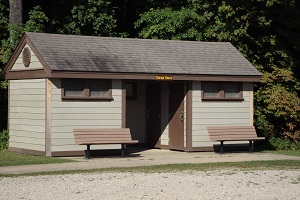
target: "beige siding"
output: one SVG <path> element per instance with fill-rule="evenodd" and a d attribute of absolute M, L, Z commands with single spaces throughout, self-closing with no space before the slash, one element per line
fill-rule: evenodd
<path fill-rule="evenodd" d="M 250 101 L 250 92 L 249 83 L 243 83 L 243 93 L 244 101 L 201 101 L 201 82 L 193 82 L 193 101 L 192 110 L 193 108 L 192 121 L 193 124 L 192 129 L 193 147 L 205 147 L 210 146 L 214 144 L 210 139 L 208 135 L 207 126 L 227 125 L 237 125 L 241 126 L 246 125 L 246 126 L 251 124 Z M 241 143 L 240 141 L 235 143 Z"/>
<path fill-rule="evenodd" d="M 9 146 L 11 147 L 29 149 L 41 151 L 45 151 L 45 84 L 45 79 L 36 79 L 32 80 L 10 80 L 10 96 L 9 123 L 10 133 Z"/>
<path fill-rule="evenodd" d="M 52 79 L 52 119 L 51 132 L 52 144 L 51 151 L 69 151 L 82 150 L 86 148 L 85 146 L 79 146 L 75 144 L 73 134 L 73 128 L 121 128 L 121 121 L 122 113 L 121 115 L 122 97 L 122 84 L 121 80 L 112 80 L 112 91 L 113 101 L 104 101 L 92 102 L 94 101 L 86 102 L 88 101 L 83 102 L 61 101 L 61 83 L 60 79 Z M 105 145 L 101 146 L 93 145 L 92 149 L 102 148 L 100 149 L 109 148 L 119 148 L 121 145 Z"/>
<path fill-rule="evenodd" d="M 160 139 L 161 141 L 161 145 L 169 145 L 169 90 L 168 83 L 163 82 L 161 88 L 162 86 L 161 93 L 161 130 L 162 134 Z"/>
<path fill-rule="evenodd" d="M 137 82 L 137 99 L 135 100 L 127 100 L 126 103 L 126 127 L 131 129 L 130 130 L 132 135 L 132 138 L 137 140 L 141 143 L 146 143 L 146 121 L 145 117 L 146 109 L 146 101 L 145 86 L 145 82 L 141 82 Z"/>
<path fill-rule="evenodd" d="M 187 134 L 186 136 L 187 130 L 186 132 L 187 128 L 186 130 L 187 125 L 186 127 L 187 123 L 187 117 L 186 113 L 187 109 L 187 99 L 185 95 L 184 100 L 184 147 L 186 148 L 187 141 L 186 138 Z M 184 93 L 186 94 L 186 90 Z M 186 86 L 185 87 L 186 89 Z"/>
<path fill-rule="evenodd" d="M 43 67 L 36 56 L 32 50 L 31 51 L 31 61 L 29 66 L 27 67 L 24 66 L 22 58 L 23 54 L 23 50 L 20 54 L 11 70 L 26 70 L 39 69 L 43 69 Z M 23 49 L 26 47 L 29 47 L 29 49 L 31 48 L 27 45 L 25 45 L 25 47 Z"/>

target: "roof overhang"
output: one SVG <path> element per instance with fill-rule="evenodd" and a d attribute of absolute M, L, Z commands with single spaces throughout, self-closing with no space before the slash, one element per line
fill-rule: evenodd
<path fill-rule="evenodd" d="M 240 76 L 224 75 L 193 75 L 171 74 L 149 74 L 141 73 L 143 74 L 131 73 L 110 73 L 88 72 L 54 72 L 48 73 L 42 69 L 37 70 L 17 71 L 11 71 L 6 74 L 6 79 L 23 79 L 46 78 L 68 78 L 91 79 L 108 79 L 131 80 L 145 80 L 168 81 L 224 81 L 247 82 L 260 82 L 261 76 L 244 76 L 238 75 Z"/>
<path fill-rule="evenodd" d="M 97 79 L 112 79 L 135 80 L 146 80 L 169 81 L 225 81 L 248 82 L 260 82 L 261 76 L 239 76 L 217 75 L 203 75 L 169 74 L 147 74 L 143 73 L 139 74 L 135 73 L 107 73 L 87 72 L 52 72 L 51 74 L 51 78 L 74 78 Z"/>

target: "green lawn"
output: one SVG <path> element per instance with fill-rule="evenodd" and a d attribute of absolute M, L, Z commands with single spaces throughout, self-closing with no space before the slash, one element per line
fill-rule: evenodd
<path fill-rule="evenodd" d="M 224 170 L 228 169 L 231 170 L 251 171 L 258 170 L 300 170 L 300 160 L 275 160 L 273 161 L 258 161 L 236 162 L 209 163 L 193 164 L 175 164 L 161 165 L 138 167 L 132 167 L 110 168 L 106 168 L 86 170 L 72 170 L 62 171 L 44 172 L 40 172 L 24 174 L 0 174 L 0 177 L 13 177 L 26 176 L 49 175 L 61 175 L 66 174 L 89 173 L 96 173 L 115 172 L 124 173 L 122 172 L 137 173 L 169 173 L 185 171 L 190 171 L 191 173 L 194 171 L 201 171 Z"/>
<path fill-rule="evenodd" d="M 25 165 L 44 164 L 56 163 L 75 162 L 67 159 L 54 157 L 38 156 L 22 154 L 6 151 L 0 151 L 0 167 L 3 166 L 8 166 Z"/>
<path fill-rule="evenodd" d="M 73 160 L 69 160 L 64 158 L 53 157 L 39 156 L 30 155 L 22 154 L 6 151 L 0 151 L 0 167 L 3 166 L 9 166 L 24 165 L 43 164 L 57 163 L 74 162 Z M 283 151 L 264 151 L 268 153 L 281 154 L 295 156 L 300 156 L 300 151 L 285 151 L 281 150 Z M 218 164 L 214 164 L 214 166 L 218 166 Z M 241 166 L 243 166 L 243 162 L 242 161 Z M 249 166 L 248 163 L 245 167 Z M 234 165 L 238 165 L 240 164 L 236 164 Z M 250 164 L 253 165 L 253 164 L 254 163 Z"/>
<path fill-rule="evenodd" d="M 205 163 L 199 164 L 176 164 L 162 165 L 139 167 L 133 167 L 111 168 L 102 169 L 84 170 L 74 170 L 51 172 L 46 172 L 27 174 L 21 174 L 24 175 L 41 175 L 64 174 L 77 173 L 110 172 L 137 172 L 152 173 L 184 171 L 203 171 L 224 169 L 251 170 L 293 170 L 295 169 L 300 170 L 300 160 L 274 160 L 270 161 L 258 161 L 236 162 Z M 5 151 L 0 151 L 0 167 L 3 166 L 29 165 L 38 164 L 63 163 L 68 162 L 73 162 L 75 161 L 62 158 L 52 157 L 38 156 L 28 155 Z M 280 151 L 265 151 L 271 153 L 277 153 L 289 155 L 300 156 L 300 152 Z M 19 175 L 0 175 L 0 177 L 5 176 L 21 176 Z"/>

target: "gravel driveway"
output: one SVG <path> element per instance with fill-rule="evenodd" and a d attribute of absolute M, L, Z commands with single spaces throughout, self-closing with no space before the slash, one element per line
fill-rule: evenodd
<path fill-rule="evenodd" d="M 65 175 L 38 176 L 11 178 L 0 178 L 0 199 L 41 199 L 45 200 L 50 199 L 114 199 L 269 199 L 300 199 L 300 170 L 290 170 L 286 171 L 274 170 L 250 171 L 228 170 L 205 171 L 207 172 L 192 171 L 168 173 L 92 173 Z"/>

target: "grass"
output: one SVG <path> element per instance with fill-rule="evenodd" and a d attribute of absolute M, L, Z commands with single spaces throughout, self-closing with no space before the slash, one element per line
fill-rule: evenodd
<path fill-rule="evenodd" d="M 46 164 L 57 163 L 74 162 L 74 161 L 66 159 L 53 157 L 39 156 L 29 155 L 6 151 L 0 151 L 0 167 L 3 166 L 8 166 L 27 165 Z"/>
<path fill-rule="evenodd" d="M 300 170 L 300 160 L 275 160 L 271 161 L 258 161 L 236 162 L 209 163 L 193 164 L 178 164 L 158 165 L 152 166 L 134 167 L 112 168 L 97 169 L 85 170 L 72 170 L 64 171 L 46 172 L 42 172 L 14 175 L 16 174 L 3 175 L 5 174 L 0 174 L 0 177 L 13 177 L 26 176 L 49 175 L 61 175 L 66 174 L 89 173 L 94 173 L 115 172 L 124 173 L 122 172 L 135 173 L 169 173 L 187 171 L 193 172 L 194 171 L 205 171 L 220 170 L 224 170 L 228 169 L 233 170 L 251 171 L 256 170 Z"/>
<path fill-rule="evenodd" d="M 246 170 L 244 171 L 253 170 L 287 170 L 300 169 L 300 160 L 275 160 L 271 161 L 258 161 L 236 162 L 205 163 L 199 164 L 176 164 L 162 165 L 139 167 L 110 168 L 103 169 L 81 170 L 55 171 L 57 172 L 43 172 L 26 174 L 12 175 L 0 175 L 0 177 L 9 176 L 40 175 L 50 175 L 65 174 L 84 173 L 88 173 L 115 172 L 129 172 L 156 173 L 169 172 L 192 171 L 203 171 L 218 170 L 229 169 Z M 62 158 L 53 157 L 37 156 L 21 154 L 7 151 L 0 151 L 0 166 L 34 165 L 43 164 L 60 163 L 71 162 L 75 162 L 75 161 Z M 270 153 L 274 153 L 297 156 L 300 156 L 300 151 L 264 151 Z"/>
<path fill-rule="evenodd" d="M 300 151 L 295 151 L 281 150 L 266 150 L 268 151 L 264 151 L 264 152 L 276 154 L 288 155 L 293 156 L 299 156 L 300 158 Z"/>

